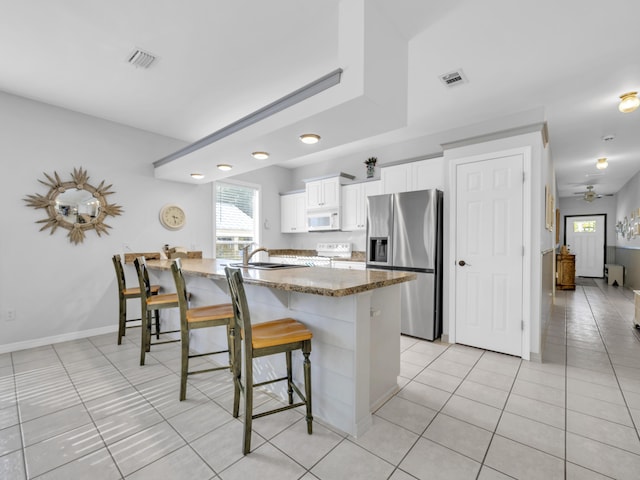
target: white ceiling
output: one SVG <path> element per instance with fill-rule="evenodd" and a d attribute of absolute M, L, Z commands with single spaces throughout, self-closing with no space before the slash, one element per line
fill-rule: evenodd
<path fill-rule="evenodd" d="M 311 162 L 350 156 L 378 156 L 380 163 L 441 152 L 440 144 L 544 121 L 548 123 L 551 152 L 555 165 L 560 196 L 568 196 L 593 183 L 598 193 L 616 193 L 640 167 L 640 110 L 624 115 L 617 111 L 618 94 L 640 89 L 639 34 L 640 3 L 627 0 L 594 1 L 432 0 L 192 0 L 183 3 L 172 0 L 93 0 L 27 1 L 0 0 L 0 90 L 175 138 L 192 143 L 340 67 L 344 70 L 340 84 L 303 102 L 196 152 L 156 169 L 157 177 L 193 182 L 188 173 L 198 170 L 208 175 L 204 182 L 223 175 L 213 167 L 218 163 L 233 163 L 232 174 L 272 164 L 293 168 Z M 132 67 L 126 60 L 136 47 L 154 53 L 159 59 L 147 70 Z M 437 76 L 462 67 L 469 83 L 446 88 Z M 315 147 L 303 146 L 295 137 L 309 130 L 324 137 Z M 609 158 L 609 168 L 599 177 L 594 163 L 601 155 Z M 248 155 L 253 150 L 269 150 L 270 160 L 259 162 Z M 616 135 L 612 142 L 602 142 L 603 135 Z"/>

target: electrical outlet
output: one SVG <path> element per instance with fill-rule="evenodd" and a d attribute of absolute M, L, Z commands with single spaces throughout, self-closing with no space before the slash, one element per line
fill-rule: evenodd
<path fill-rule="evenodd" d="M 16 310 L 14 309 L 8 309 L 6 312 L 6 320 L 9 321 L 15 321 L 16 319 Z"/>

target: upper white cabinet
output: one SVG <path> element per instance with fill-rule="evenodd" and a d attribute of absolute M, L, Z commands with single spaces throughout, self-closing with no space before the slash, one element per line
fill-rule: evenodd
<path fill-rule="evenodd" d="M 382 193 L 395 193 L 436 188 L 440 189 L 444 189 L 444 161 L 441 157 L 386 167 L 381 170 Z"/>
<path fill-rule="evenodd" d="M 306 214 L 306 192 L 300 192 L 298 193 L 284 194 L 280 196 L 281 216 L 281 233 L 298 233 L 307 231 Z"/>
<path fill-rule="evenodd" d="M 341 189 L 340 178 L 339 176 L 306 182 L 306 201 L 307 209 L 332 208 L 338 208 L 340 205 L 340 197 Z"/>
<path fill-rule="evenodd" d="M 366 227 L 366 213 L 367 197 L 373 195 L 377 195 L 382 193 L 381 184 L 380 180 L 342 186 L 342 219 L 341 217 L 342 226 L 341 230 L 346 231 L 351 231 L 364 230 Z"/>

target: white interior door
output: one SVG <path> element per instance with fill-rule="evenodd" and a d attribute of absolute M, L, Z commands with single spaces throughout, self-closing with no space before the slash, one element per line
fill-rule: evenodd
<path fill-rule="evenodd" d="M 455 302 L 456 342 L 500 352 L 522 356 L 523 292 L 523 155 L 510 156 L 457 165 L 456 170 L 457 185 L 456 202 L 456 298 Z"/>
<path fill-rule="evenodd" d="M 575 256 L 575 264 L 576 276 L 589 277 L 603 277 L 604 273 L 605 215 L 592 215 L 588 216 L 571 216 L 565 217 L 565 226 L 566 244 Z"/>

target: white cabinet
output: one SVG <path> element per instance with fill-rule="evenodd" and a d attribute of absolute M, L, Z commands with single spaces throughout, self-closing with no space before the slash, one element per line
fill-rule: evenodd
<path fill-rule="evenodd" d="M 373 195 L 377 195 L 381 193 L 381 181 L 377 180 L 375 181 L 365 182 L 356 184 L 346 185 L 342 187 L 342 216 L 341 220 L 342 226 L 341 230 L 346 231 L 352 231 L 365 230 L 366 226 L 366 213 L 367 197 Z"/>
<path fill-rule="evenodd" d="M 284 194 L 280 196 L 281 212 L 281 233 L 298 233 L 307 231 L 306 220 L 306 192 L 299 192 L 301 193 Z"/>
<path fill-rule="evenodd" d="M 340 194 L 341 192 L 340 177 L 337 176 L 320 180 L 311 181 L 306 184 L 306 204 L 308 209 L 331 208 L 339 208 L 340 204 Z"/>
<path fill-rule="evenodd" d="M 436 188 L 440 189 L 444 189 L 444 161 L 442 157 L 435 158 L 381 168 L 381 174 L 382 190 L 385 194 Z"/>

